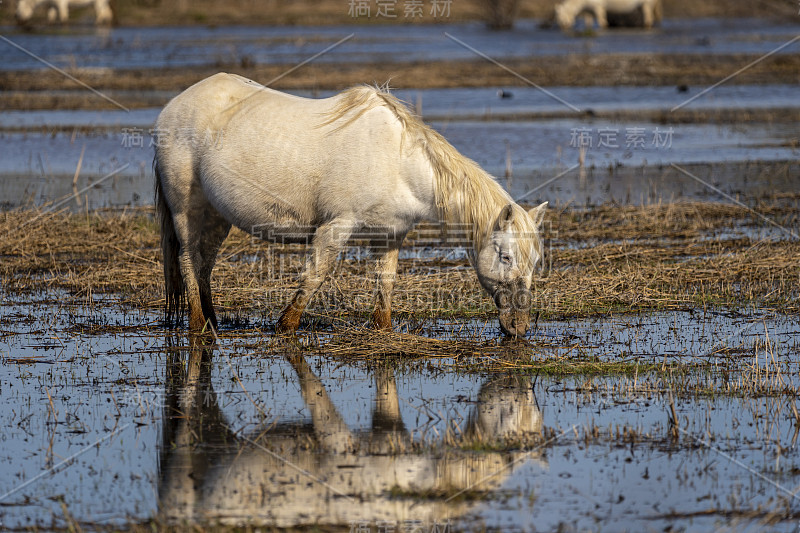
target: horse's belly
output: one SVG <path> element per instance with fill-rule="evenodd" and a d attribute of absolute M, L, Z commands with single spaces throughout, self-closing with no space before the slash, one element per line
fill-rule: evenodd
<path fill-rule="evenodd" d="M 646 2 L 643 0 L 607 0 L 605 7 L 607 11 L 614 13 L 630 13 Z"/>
<path fill-rule="evenodd" d="M 205 195 L 210 204 L 230 223 L 251 234 L 263 238 L 275 233 L 274 228 L 303 227 L 312 227 L 316 221 L 307 204 L 303 199 L 303 194 L 288 194 L 292 187 L 276 186 L 274 180 L 270 180 L 256 174 L 248 175 L 233 170 L 228 167 L 225 173 L 205 173 L 202 182 Z M 303 184 L 297 184 L 293 187 L 302 193 Z"/>

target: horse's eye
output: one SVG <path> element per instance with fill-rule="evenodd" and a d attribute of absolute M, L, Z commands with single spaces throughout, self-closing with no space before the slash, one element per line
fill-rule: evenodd
<path fill-rule="evenodd" d="M 500 261 L 504 264 L 509 265 L 512 263 L 512 258 L 510 254 L 502 252 L 499 257 L 500 257 Z"/>

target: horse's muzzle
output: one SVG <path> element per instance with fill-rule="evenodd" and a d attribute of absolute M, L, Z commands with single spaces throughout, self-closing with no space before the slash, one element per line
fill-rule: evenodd
<path fill-rule="evenodd" d="M 501 310 L 499 317 L 499 321 L 500 327 L 503 333 L 508 336 L 520 337 L 525 335 L 530 323 L 529 312 L 513 312 L 505 313 Z"/>
<path fill-rule="evenodd" d="M 520 283 L 509 289 L 503 288 L 499 289 L 495 295 L 495 302 L 499 311 L 499 321 L 502 332 L 508 336 L 524 336 L 530 324 L 530 311 L 532 299 L 532 293 Z"/>

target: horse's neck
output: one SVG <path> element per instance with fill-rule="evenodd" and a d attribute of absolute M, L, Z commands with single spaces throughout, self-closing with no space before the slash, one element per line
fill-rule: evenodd
<path fill-rule="evenodd" d="M 470 176 L 465 177 L 463 183 L 451 182 L 450 191 L 443 191 L 449 200 L 448 205 L 444 206 L 443 219 L 450 224 L 459 226 L 466 234 L 476 249 L 482 244 L 492 229 L 496 218 L 501 210 L 507 203 L 512 201 L 498 183 L 487 173 L 481 171 Z"/>

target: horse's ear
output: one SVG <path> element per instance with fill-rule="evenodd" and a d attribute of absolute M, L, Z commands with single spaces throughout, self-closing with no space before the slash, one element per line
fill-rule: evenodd
<path fill-rule="evenodd" d="M 546 200 L 545 202 L 536 207 L 529 210 L 528 214 L 531 218 L 533 222 L 535 227 L 538 229 L 542 222 L 545 214 L 548 203 Z"/>
<path fill-rule="evenodd" d="M 514 217 L 514 209 L 513 211 L 514 204 L 509 203 L 502 209 L 495 223 L 495 231 L 507 231 L 510 227 L 513 221 Z"/>

